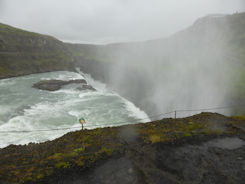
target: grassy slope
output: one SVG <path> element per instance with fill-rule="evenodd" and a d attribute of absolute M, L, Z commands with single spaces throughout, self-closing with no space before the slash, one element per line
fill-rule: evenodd
<path fill-rule="evenodd" d="M 0 78 L 5 77 L 21 75 L 25 74 L 41 72 L 49 71 L 70 69 L 72 65 L 72 58 L 70 53 L 61 41 L 57 40 L 52 37 L 39 34 L 18 29 L 4 24 L 0 24 Z"/>
<path fill-rule="evenodd" d="M 101 128 L 93 130 L 88 130 L 72 132 L 56 140 L 40 144 L 30 144 L 26 146 L 10 146 L 4 149 L 0 150 L 0 161 L 1 165 L 0 172 L 0 182 L 32 182 L 45 180 L 49 177 L 54 178 L 59 177 L 63 174 L 68 174 L 85 171 L 96 166 L 100 162 L 116 156 L 124 155 L 130 147 L 138 147 L 138 151 L 145 146 L 153 146 L 156 144 L 170 144 L 175 145 L 178 141 L 204 140 L 207 138 L 225 136 L 237 135 L 237 129 L 244 130 L 245 125 L 243 120 L 232 119 L 218 114 L 207 113 L 203 113 L 195 116 L 176 120 L 172 119 L 165 119 L 145 124 L 140 124 L 109 128 Z"/>

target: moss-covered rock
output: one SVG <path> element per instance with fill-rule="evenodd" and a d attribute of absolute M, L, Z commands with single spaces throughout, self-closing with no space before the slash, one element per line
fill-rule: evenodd
<path fill-rule="evenodd" d="M 12 145 L 0 150 L 0 181 L 24 183 L 42 182 L 49 180 L 49 178 L 58 179 L 62 178 L 60 174 L 63 173 L 64 177 L 73 173 L 85 172 L 88 168 L 92 169 L 109 159 L 118 157 L 125 155 L 131 156 L 144 151 L 151 149 L 153 154 L 157 154 L 154 147 L 160 144 L 167 145 L 191 144 L 193 141 L 198 144 L 204 140 L 227 136 L 237 136 L 244 135 L 243 129 L 239 127 L 245 126 L 244 120 L 237 120 L 233 118 L 229 118 L 218 114 L 205 113 L 182 119 L 165 119 L 149 123 L 132 125 L 128 125 L 120 127 L 104 128 L 71 132 L 58 139 L 39 144 L 31 144 L 24 146 L 16 146 Z"/>

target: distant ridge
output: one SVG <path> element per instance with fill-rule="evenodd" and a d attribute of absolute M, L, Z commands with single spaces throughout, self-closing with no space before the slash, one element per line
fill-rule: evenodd
<path fill-rule="evenodd" d="M 32 32 L 26 31 L 3 24 L 0 24 L 0 78 L 3 78 L 15 76 L 27 74 L 43 72 L 59 70 L 68 70 L 72 68 L 72 59 L 71 54 L 62 42 L 58 40 L 53 37 Z"/>

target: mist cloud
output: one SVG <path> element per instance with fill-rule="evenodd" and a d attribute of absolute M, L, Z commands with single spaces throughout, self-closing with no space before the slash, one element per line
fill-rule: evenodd
<path fill-rule="evenodd" d="M 88 42 L 97 43 L 122 42 L 142 40 L 147 40 L 161 37 L 165 37 L 190 25 L 198 18 L 213 13 L 231 13 L 245 11 L 245 5 L 243 0 L 165 0 L 154 0 L 150 1 L 134 0 L 108 0 L 104 1 L 98 0 L 92 0 L 88 1 L 82 0 L 44 0 L 40 1 L 26 0 L 0 0 L 0 22 L 6 23 L 14 26 L 33 31 L 54 36 L 64 41 L 79 42 L 84 43 Z"/>

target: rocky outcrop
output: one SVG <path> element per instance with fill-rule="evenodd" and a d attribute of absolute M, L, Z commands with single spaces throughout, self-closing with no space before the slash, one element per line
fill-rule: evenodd
<path fill-rule="evenodd" d="M 79 90 L 87 90 L 96 91 L 96 90 L 93 86 L 89 85 L 84 85 L 81 87 L 76 88 Z"/>
<path fill-rule="evenodd" d="M 245 121 L 240 118 L 235 119 L 212 113 L 203 113 L 195 116 L 179 119 L 164 119 L 159 121 L 143 124 L 130 125 L 118 127 L 79 131 L 69 133 L 58 139 L 40 144 L 31 144 L 23 146 L 16 146 L 12 145 L 0 150 L 0 183 L 48 184 L 52 183 L 69 184 L 83 183 L 88 184 L 94 183 L 99 184 L 129 184 L 133 183 L 138 184 L 176 184 L 187 183 L 194 184 L 198 183 L 203 184 L 211 183 L 216 184 L 222 183 L 231 184 L 243 184 L 245 179 L 244 170 L 245 172 L 245 133 L 241 127 L 245 127 Z"/>
<path fill-rule="evenodd" d="M 89 89 L 94 90 L 94 88 L 92 86 L 88 85 L 87 84 L 86 80 L 82 79 L 78 79 L 76 80 L 63 81 L 61 80 L 45 80 L 39 81 L 39 82 L 34 84 L 33 87 L 38 89 L 50 91 L 56 91 L 60 89 L 64 86 L 70 84 L 83 84 L 83 85 L 80 89 L 80 90 L 84 90 Z"/>

